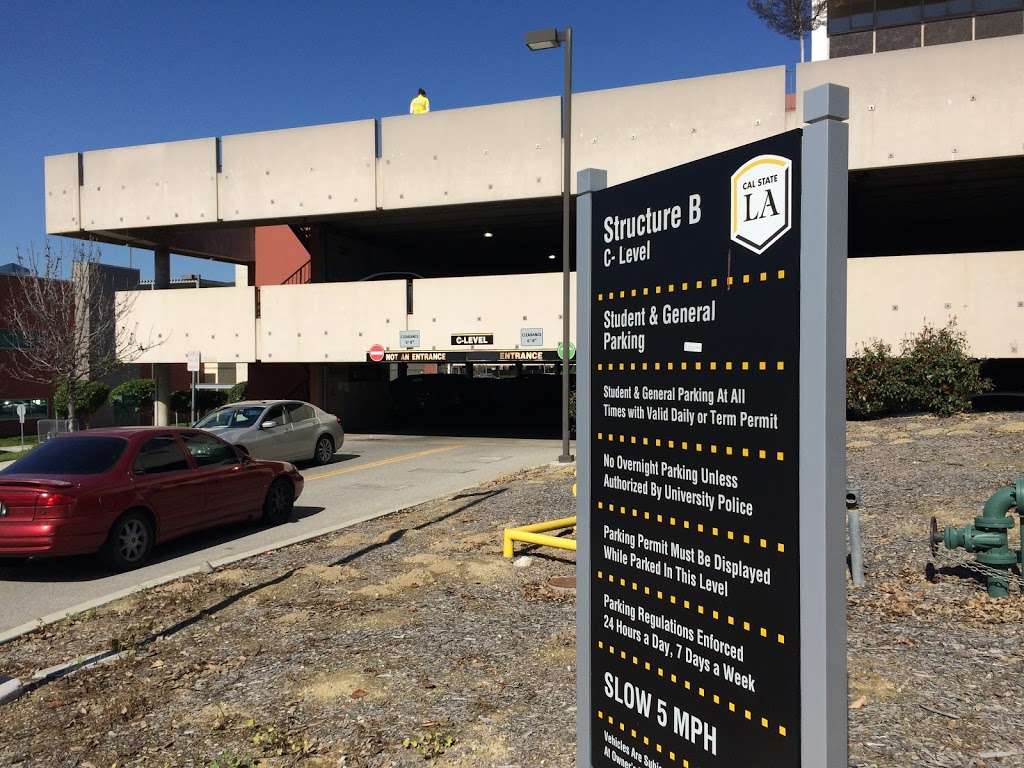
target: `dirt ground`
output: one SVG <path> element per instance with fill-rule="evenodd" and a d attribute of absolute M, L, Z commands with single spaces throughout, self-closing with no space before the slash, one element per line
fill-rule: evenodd
<path fill-rule="evenodd" d="M 551 577 L 574 575 L 572 552 L 535 551 L 527 567 L 515 567 L 500 557 L 500 531 L 507 525 L 572 514 L 571 468 L 543 468 L 207 574 L 190 577 L 88 612 L 0 647 L 0 673 L 21 677 L 81 654 L 112 648 L 122 657 L 51 683 L 0 709 L 0 766 L 158 767 L 337 766 L 368 768 L 429 764 L 457 768 L 573 766 L 575 745 L 574 596 L 549 585 Z M 1024 766 L 1023 596 L 991 602 L 980 583 L 951 556 L 939 553 L 934 581 L 926 580 L 928 518 L 963 525 L 979 512 L 985 497 L 1023 471 L 1024 419 L 1017 415 L 983 414 L 941 420 L 924 416 L 849 425 L 849 475 L 862 491 L 867 587 L 850 591 L 850 765 L 862 768 Z"/>

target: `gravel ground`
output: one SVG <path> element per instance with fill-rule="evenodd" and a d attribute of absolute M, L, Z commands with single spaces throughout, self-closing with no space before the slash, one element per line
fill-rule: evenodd
<path fill-rule="evenodd" d="M 451 767 L 572 766 L 574 753 L 574 597 L 548 585 L 550 578 L 574 574 L 572 552 L 535 552 L 527 568 L 515 568 L 500 557 L 500 531 L 506 525 L 572 514 L 571 468 L 543 468 L 204 575 L 184 579 L 97 609 L 0 647 L 0 672 L 19 677 L 79 654 L 110 648 L 127 652 L 121 660 L 51 683 L 0 709 L 0 766 L 354 766 L 369 768 L 431 764 Z M 944 419 L 909 417 L 849 425 L 849 473 L 862 491 L 867 588 L 850 591 L 850 765 L 862 768 L 920 766 L 931 768 L 1024 766 L 1022 598 L 991 602 L 980 583 L 948 554 L 937 556 L 934 581 L 926 579 L 928 518 L 962 525 L 978 514 L 986 496 L 1023 470 L 1024 420 L 1015 415 L 987 414 Z M 175 633 L 151 641 L 155 632 L 197 616 Z"/>

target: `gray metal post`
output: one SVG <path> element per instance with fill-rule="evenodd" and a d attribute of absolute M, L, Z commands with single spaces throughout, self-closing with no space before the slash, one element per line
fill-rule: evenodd
<path fill-rule="evenodd" d="M 570 462 L 574 459 L 570 450 L 570 433 L 569 414 L 571 353 L 570 331 L 571 213 L 571 147 L 572 129 L 571 114 L 572 92 L 572 28 L 567 26 L 562 34 L 564 50 L 564 81 L 562 110 L 563 126 L 563 200 L 562 227 L 563 231 L 562 244 L 563 266 L 563 354 L 562 377 L 562 451 L 558 461 L 565 463 Z M 577 358 L 577 371 L 581 371 Z"/>
<path fill-rule="evenodd" d="M 848 138 L 849 90 L 839 85 L 825 84 L 804 93 L 804 129 L 802 154 L 800 348 L 800 513 L 801 611 L 802 765 L 818 768 L 847 768 L 846 575 L 845 496 L 846 484 L 845 439 L 845 377 L 848 181 Z"/>
<path fill-rule="evenodd" d="M 577 174 L 577 232 L 576 241 L 577 285 L 577 396 L 576 420 L 577 428 L 577 544 L 576 567 L 577 591 L 576 610 L 577 628 L 577 768 L 590 768 L 591 717 L 590 678 L 591 655 L 590 614 L 591 600 L 590 577 L 590 496 L 591 438 L 590 415 L 592 365 L 590 343 L 592 280 L 591 269 L 592 193 L 607 187 L 607 174 L 605 170 L 585 169 Z"/>
<path fill-rule="evenodd" d="M 169 422 L 170 371 L 169 364 L 160 364 L 154 363 L 152 367 L 154 386 L 154 411 L 153 416 L 154 426 L 167 426 Z M 154 250 L 154 290 L 166 289 L 170 287 L 170 255 L 168 247 L 160 247 Z"/>
<path fill-rule="evenodd" d="M 863 587 L 865 583 L 861 531 L 859 512 L 855 507 L 847 510 L 847 517 L 850 545 L 850 569 L 854 586 Z"/>

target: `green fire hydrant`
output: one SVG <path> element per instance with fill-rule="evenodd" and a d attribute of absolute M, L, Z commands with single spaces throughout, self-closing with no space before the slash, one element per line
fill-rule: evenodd
<path fill-rule="evenodd" d="M 974 523 L 961 527 L 947 526 L 943 533 L 939 533 L 933 517 L 931 539 L 933 552 L 940 543 L 950 550 L 961 548 L 976 555 L 977 562 L 992 569 L 986 572 L 988 593 L 991 597 L 1009 597 L 1009 575 L 1012 568 L 1022 563 L 1022 551 L 1010 549 L 1008 532 L 1014 525 L 1014 519 L 1008 515 L 1011 509 L 1016 509 L 1018 515 L 1024 514 L 1024 474 L 1013 485 L 998 489 L 985 503 L 982 514 L 974 519 Z"/>

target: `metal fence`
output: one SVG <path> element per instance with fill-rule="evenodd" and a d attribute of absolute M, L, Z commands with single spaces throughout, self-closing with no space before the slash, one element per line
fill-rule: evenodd
<path fill-rule="evenodd" d="M 58 435 L 71 432 L 76 431 L 74 420 L 62 419 L 42 419 L 37 422 L 37 429 L 38 439 L 40 443 Z"/>

